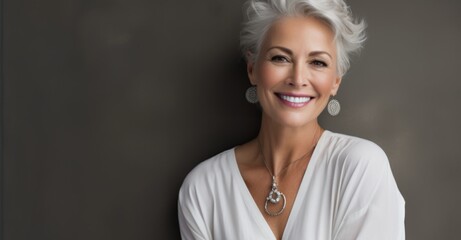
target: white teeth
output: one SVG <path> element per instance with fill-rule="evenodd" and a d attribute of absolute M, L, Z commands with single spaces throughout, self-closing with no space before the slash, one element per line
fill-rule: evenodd
<path fill-rule="evenodd" d="M 305 103 L 309 101 L 310 99 L 310 97 L 297 97 L 282 95 L 280 95 L 281 98 L 287 101 L 294 103 Z"/>

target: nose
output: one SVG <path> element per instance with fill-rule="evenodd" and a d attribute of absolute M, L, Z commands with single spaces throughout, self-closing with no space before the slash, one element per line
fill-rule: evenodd
<path fill-rule="evenodd" d="M 308 85 L 309 80 L 309 72 L 306 66 L 303 64 L 297 63 L 299 64 L 294 64 L 293 67 L 291 76 L 288 82 L 289 85 L 295 87 L 304 87 Z"/>

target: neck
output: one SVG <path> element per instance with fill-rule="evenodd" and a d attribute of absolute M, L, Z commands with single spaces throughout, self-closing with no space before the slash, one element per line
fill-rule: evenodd
<path fill-rule="evenodd" d="M 287 127 L 273 122 L 263 116 L 261 127 L 258 137 L 262 148 L 260 150 L 263 154 L 268 166 L 271 170 L 272 174 L 276 175 L 287 166 L 309 153 L 306 158 L 310 156 L 317 141 L 323 131 L 316 120 L 313 120 L 312 122 L 300 127 Z"/>

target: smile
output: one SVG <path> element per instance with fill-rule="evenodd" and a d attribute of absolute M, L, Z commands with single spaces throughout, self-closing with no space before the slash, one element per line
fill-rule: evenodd
<path fill-rule="evenodd" d="M 306 105 L 311 99 L 311 97 L 303 96 L 296 96 L 288 95 L 277 93 L 276 95 L 281 99 L 283 103 L 289 106 L 294 107 L 302 107 Z"/>
<path fill-rule="evenodd" d="M 297 97 L 282 95 L 280 95 L 280 99 L 281 98 L 284 100 L 294 103 L 307 103 L 310 99 L 310 97 Z"/>

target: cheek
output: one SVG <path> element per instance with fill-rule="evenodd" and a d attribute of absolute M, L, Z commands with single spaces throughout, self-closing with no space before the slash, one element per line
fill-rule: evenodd
<path fill-rule="evenodd" d="M 262 64 L 261 64 L 258 70 L 258 81 L 259 85 L 261 85 L 265 87 L 270 87 L 277 84 L 281 82 L 287 77 L 288 71 L 285 67 L 278 67 L 273 65 L 273 64 L 268 63 L 264 63 Z"/>
<path fill-rule="evenodd" d="M 325 95 L 329 97 L 336 81 L 336 75 L 334 74 L 318 74 L 315 76 L 316 82 L 316 89 L 321 95 Z"/>

